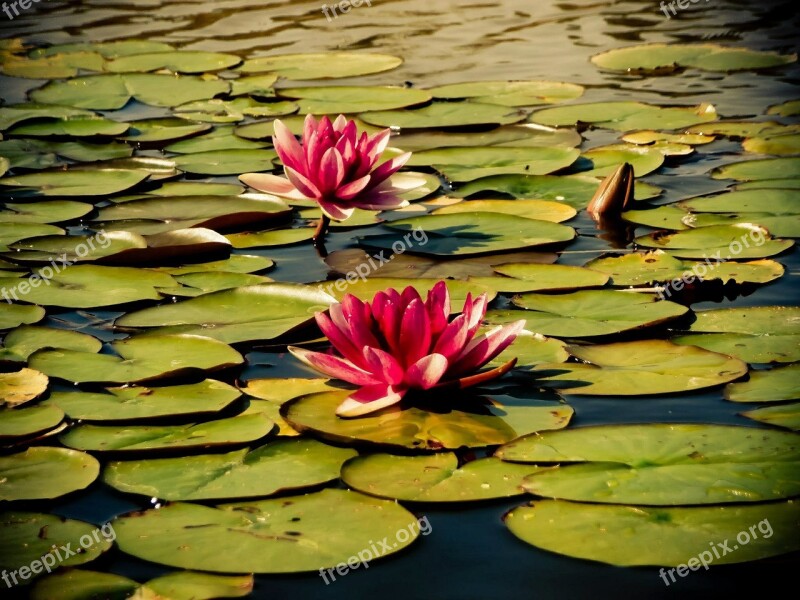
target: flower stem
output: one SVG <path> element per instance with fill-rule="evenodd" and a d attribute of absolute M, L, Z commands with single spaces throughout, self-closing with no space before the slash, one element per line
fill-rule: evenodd
<path fill-rule="evenodd" d="M 323 214 L 318 224 L 313 237 L 313 243 L 319 255 L 323 258 L 327 257 L 328 253 L 325 247 L 325 236 L 330 224 L 330 219 L 327 215 Z"/>

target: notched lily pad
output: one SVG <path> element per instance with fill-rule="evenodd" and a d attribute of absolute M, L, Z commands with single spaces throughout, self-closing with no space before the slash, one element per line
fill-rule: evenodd
<path fill-rule="evenodd" d="M 87 487 L 99 476 L 100 464 L 95 458 L 85 453 L 70 449 L 41 446 L 29 448 L 23 452 L 0 457 L 0 480 L 4 481 L 0 489 L 0 500 L 26 500 L 53 499 Z M 6 532 L 0 538 L 0 547 L 7 541 Z M 38 537 L 34 534 L 26 541 L 31 542 Z M 0 550 L 0 557 L 4 554 Z"/>

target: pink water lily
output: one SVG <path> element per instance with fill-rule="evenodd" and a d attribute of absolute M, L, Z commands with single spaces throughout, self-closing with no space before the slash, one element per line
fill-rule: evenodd
<path fill-rule="evenodd" d="M 274 121 L 273 145 L 283 164 L 287 179 L 269 174 L 250 173 L 239 176 L 243 182 L 260 191 L 291 199 L 310 199 L 316 201 L 327 218 L 339 221 L 349 218 L 356 207 L 371 210 L 388 210 L 402 207 L 409 204 L 398 196 L 408 189 L 393 184 L 391 177 L 409 160 L 410 152 L 377 165 L 389 141 L 390 129 L 370 136 L 365 131 L 359 135 L 356 123 L 341 115 L 332 123 L 326 115 L 318 121 L 310 114 L 305 120 L 301 144 L 281 120 Z"/>
<path fill-rule="evenodd" d="M 301 361 L 330 377 L 340 379 L 361 387 L 347 398 L 337 409 L 337 415 L 344 417 L 361 416 L 398 403 L 411 390 L 426 390 L 448 386 L 463 388 L 499 377 L 514 367 L 515 359 L 496 369 L 477 374 L 477 370 L 496 357 L 511 344 L 525 325 L 524 320 L 497 327 L 481 335 L 476 335 L 485 314 L 488 301 L 485 293 L 474 299 L 468 294 L 462 313 L 451 320 L 449 292 L 444 281 L 439 281 L 423 300 L 415 288 L 409 286 L 401 293 L 394 289 L 378 292 L 371 302 L 364 302 L 347 293 L 341 303 L 334 303 L 326 313 L 315 313 L 317 323 L 337 353 L 321 353 L 290 346 L 289 351 Z"/>

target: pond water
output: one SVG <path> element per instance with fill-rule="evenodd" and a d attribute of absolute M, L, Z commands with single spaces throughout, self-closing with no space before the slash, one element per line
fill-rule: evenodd
<path fill-rule="evenodd" d="M 274 54 L 365 50 L 401 56 L 405 63 L 389 72 L 336 81 L 335 85 L 404 85 L 422 88 L 469 81 L 546 79 L 580 84 L 587 89 L 578 102 L 630 101 L 688 105 L 711 103 L 724 119 L 764 120 L 767 107 L 800 97 L 800 68 L 796 62 L 775 70 L 728 73 L 690 69 L 668 76 L 643 76 L 600 70 L 589 61 L 593 55 L 613 48 L 646 42 L 711 42 L 789 54 L 797 51 L 798 14 L 795 2 L 700 1 L 667 18 L 655 0 L 477 1 L 374 0 L 328 21 L 319 2 L 226 0 L 220 1 L 147 0 L 130 1 L 41 2 L 11 22 L 0 13 L 0 38 L 21 37 L 34 44 L 97 42 L 133 38 L 167 42 L 185 49 L 235 53 L 249 58 Z M 699 571 L 666 587 L 655 567 L 619 568 L 539 550 L 510 535 L 500 518 L 523 501 L 518 498 L 459 506 L 414 505 L 411 511 L 427 517 L 433 530 L 410 549 L 353 572 L 326 586 L 317 574 L 257 577 L 252 598 L 354 598 L 466 600 L 471 599 L 660 597 L 722 597 L 753 589 L 763 592 L 788 582 L 800 556 L 797 552 L 772 559 Z M 571 425 L 668 422 L 758 425 L 738 415 L 742 407 L 725 401 L 720 390 L 645 399 L 569 397 L 575 412 Z M 742 159 L 741 142 L 720 137 L 688 157 L 670 157 L 658 171 L 639 179 L 665 190 L 652 204 L 669 204 L 689 197 L 725 191 L 732 181 L 709 178 L 710 170 Z M 677 297 L 696 311 L 716 308 L 797 304 L 798 253 L 792 250 L 773 259 L 785 266 L 785 276 L 765 286 L 711 286 Z M 24 502 L 20 507 L 100 523 L 126 512 L 152 505 L 98 484 L 58 502 Z M 272 258 L 278 266 L 267 275 L 278 281 L 309 282 L 327 279 L 331 271 L 307 244 L 240 251 Z M 261 347 L 247 353 L 248 365 L 237 377 L 242 381 L 263 377 L 312 377 L 313 373 L 286 354 Z M 579 266 L 613 248 L 584 211 L 569 223 L 581 236 L 560 255 L 559 264 Z M 47 325 L 79 329 L 106 341 L 125 336 L 109 327 L 119 310 L 49 311 Z M 170 570 L 113 551 L 87 567 L 122 574 L 142 582 Z M 23 101 L 27 90 L 44 82 L 0 76 L 0 96 L 9 104 Z M 587 129 L 581 149 L 616 143 L 621 133 L 606 129 Z M 357 232 L 335 231 L 327 237 L 330 252 L 354 247 L 353 236 L 372 233 L 368 228 Z M 134 105 L 119 113 L 128 119 L 169 114 L 167 110 Z M 638 225 L 636 236 L 654 231 Z M 665 327 L 649 337 L 670 335 Z M 232 177 L 216 177 L 215 181 L 236 182 Z M 57 383 L 52 390 L 69 388 Z"/>

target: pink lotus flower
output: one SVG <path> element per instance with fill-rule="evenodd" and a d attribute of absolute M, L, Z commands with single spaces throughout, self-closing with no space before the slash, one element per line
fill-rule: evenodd
<path fill-rule="evenodd" d="M 408 161 L 410 152 L 376 166 L 389 141 L 390 133 L 389 128 L 370 137 L 363 131 L 359 137 L 355 122 L 341 115 L 332 123 L 326 115 L 318 123 L 311 114 L 305 118 L 302 145 L 279 119 L 274 122 L 273 144 L 283 164 L 287 179 L 269 174 L 250 173 L 240 176 L 241 181 L 257 190 L 291 199 L 311 199 L 318 203 L 324 214 L 331 219 L 339 221 L 349 218 L 356 207 L 371 210 L 388 210 L 402 207 L 408 204 L 397 195 L 410 188 L 394 186 L 390 177 Z M 420 184 L 415 182 L 410 189 Z"/>
<path fill-rule="evenodd" d="M 409 390 L 424 390 L 448 386 L 463 388 L 499 377 L 512 368 L 516 359 L 496 369 L 475 375 L 468 376 L 493 359 L 512 343 L 525 324 L 524 320 L 496 328 L 476 337 L 487 308 L 486 293 L 474 299 L 468 294 L 462 313 L 450 321 L 450 296 L 444 281 L 439 281 L 423 301 L 416 290 L 409 286 L 401 293 L 393 289 L 377 293 L 371 303 L 362 301 L 349 294 L 329 308 L 328 314 L 316 313 L 316 322 L 339 354 L 315 352 L 296 347 L 289 347 L 290 352 L 301 361 L 330 377 L 337 378 L 362 387 L 350 395 L 337 409 L 337 415 L 344 417 L 360 416 L 398 403 Z"/>

